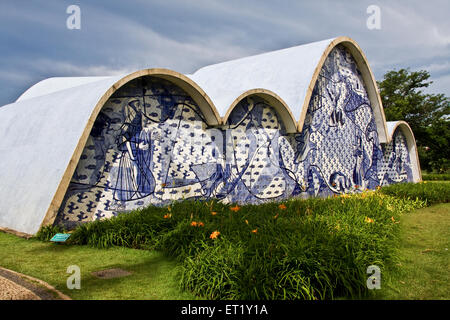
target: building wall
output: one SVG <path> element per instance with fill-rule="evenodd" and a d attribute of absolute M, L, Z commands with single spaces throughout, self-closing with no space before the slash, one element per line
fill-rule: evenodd
<path fill-rule="evenodd" d="M 378 177 L 380 181 L 380 185 L 387 185 L 395 183 L 408 182 L 413 181 L 413 175 L 411 161 L 409 151 L 408 152 L 407 140 L 399 126 L 394 132 L 392 141 L 388 144 L 382 145 L 383 151 L 383 159 L 378 170 Z"/>
<path fill-rule="evenodd" d="M 111 217 L 121 211 L 126 211 L 152 204 L 163 205 L 175 200 L 193 198 L 216 198 L 226 202 L 257 203 L 297 196 L 324 196 L 356 189 L 374 188 L 380 184 L 400 181 L 395 174 L 404 178 L 403 168 L 389 160 L 393 153 L 403 155 L 401 138 L 391 146 L 380 147 L 372 109 L 359 71 L 353 59 L 344 47 L 338 46 L 331 52 L 324 65 L 314 89 L 302 132 L 298 134 L 287 134 L 276 110 L 260 97 L 252 96 L 241 101 L 231 113 L 226 125 L 217 128 L 209 127 L 195 102 L 182 90 L 168 81 L 154 77 L 143 77 L 132 81 L 121 88 L 109 99 L 98 116 L 62 204 L 56 222 L 70 227 L 81 222 Z M 410 158 L 402 156 L 402 166 L 408 165 Z M 407 175 L 402 181 L 410 181 L 413 176 Z M 388 174 L 381 174 L 379 170 L 385 170 Z"/>

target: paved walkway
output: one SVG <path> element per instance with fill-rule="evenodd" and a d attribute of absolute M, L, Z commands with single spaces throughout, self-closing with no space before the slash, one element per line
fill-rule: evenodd
<path fill-rule="evenodd" d="M 71 300 L 70 297 L 63 294 L 47 283 L 35 278 L 28 276 L 0 267 L 0 300 Z"/>

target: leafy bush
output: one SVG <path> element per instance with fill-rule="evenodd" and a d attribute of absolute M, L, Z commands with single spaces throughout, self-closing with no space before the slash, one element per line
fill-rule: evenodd
<path fill-rule="evenodd" d="M 450 201 L 450 183 L 444 182 L 432 182 L 422 181 L 424 182 L 413 184 L 415 183 L 409 183 L 395 184 L 381 188 L 381 192 L 387 195 L 392 195 L 392 196 L 410 199 L 419 199 L 423 201 L 426 201 L 427 205 L 430 205 L 438 203 L 446 203 Z"/>
<path fill-rule="evenodd" d="M 398 221 L 403 213 L 424 206 L 424 201 L 405 198 L 398 198 L 379 192 L 367 191 L 362 193 L 324 199 L 312 198 L 304 200 L 294 199 L 280 203 L 267 203 L 259 205 L 226 205 L 216 202 L 182 201 L 165 208 L 150 207 L 109 219 L 83 224 L 73 231 L 71 242 L 105 248 L 111 246 L 122 246 L 159 250 L 179 260 L 181 265 L 181 286 L 200 296 L 212 299 L 326 299 L 344 296 L 349 297 L 360 297 L 367 294 L 366 281 L 366 268 L 374 263 L 382 269 L 395 261 L 396 249 L 393 243 L 397 233 Z"/>
<path fill-rule="evenodd" d="M 196 248 L 197 253 L 186 257 L 182 266 L 182 276 L 181 280 L 182 288 L 189 290 L 195 294 L 201 296 L 205 296 L 215 300 L 224 297 L 239 299 L 241 295 L 241 275 L 243 271 L 245 249 L 241 243 L 235 243 L 228 241 L 222 237 L 221 241 L 217 241 L 212 245 L 206 241 L 201 241 L 200 245 Z"/>

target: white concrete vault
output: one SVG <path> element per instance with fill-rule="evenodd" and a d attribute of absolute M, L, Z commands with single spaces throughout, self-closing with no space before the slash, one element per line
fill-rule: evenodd
<path fill-rule="evenodd" d="M 390 143 L 392 141 L 397 130 L 399 130 L 402 132 L 406 139 L 408 150 L 409 156 L 414 167 L 413 174 L 413 181 L 418 182 L 422 181 L 422 178 L 418 153 L 413 131 L 407 122 L 403 121 L 389 121 L 386 123 L 387 127 L 389 136 Z"/>
<path fill-rule="evenodd" d="M 256 96 L 265 100 L 277 113 L 288 133 L 298 133 L 302 132 L 310 100 L 320 72 L 329 53 L 340 44 L 349 50 L 361 73 L 374 115 L 380 143 L 390 143 L 395 130 L 400 128 L 406 137 L 415 170 L 414 181 L 420 181 L 420 167 L 413 133 L 406 122 L 400 121 L 392 125 L 386 122 L 382 104 L 375 80 L 364 53 L 355 41 L 346 36 L 331 39 L 243 58 L 204 67 L 189 75 L 184 75 L 172 70 L 157 68 L 144 69 L 124 75 L 101 77 L 69 77 L 51 78 L 41 81 L 27 90 L 13 103 L 0 107 L 0 152 L 2 156 L 0 162 L 0 228 L 30 234 L 36 233 L 41 226 L 53 224 L 94 124 L 105 103 L 119 89 L 139 77 L 153 77 L 167 80 L 185 91 L 197 104 L 209 127 L 220 127 L 226 124 L 232 112 L 240 102 L 249 97 Z"/>
<path fill-rule="evenodd" d="M 204 89 L 213 102 L 224 122 L 232 110 L 242 98 L 252 93 L 266 93 L 266 97 L 273 96 L 277 101 L 272 100 L 281 114 L 289 133 L 301 132 L 312 93 L 324 63 L 331 51 L 337 46 L 342 45 L 350 51 L 360 70 L 367 90 L 376 121 L 380 142 L 384 143 L 389 141 L 387 132 L 385 116 L 375 80 L 366 58 L 360 47 L 353 39 L 346 37 L 336 38 L 252 56 L 204 67 L 188 76 Z M 291 119 L 297 123 L 294 131 L 290 123 Z M 282 111 L 281 104 L 287 111 Z"/>

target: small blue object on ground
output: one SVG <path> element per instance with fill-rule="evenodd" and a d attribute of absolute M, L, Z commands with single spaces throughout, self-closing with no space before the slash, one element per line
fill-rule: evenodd
<path fill-rule="evenodd" d="M 69 234 L 58 233 L 54 235 L 50 241 L 55 242 L 65 242 L 70 236 L 70 234 Z"/>

